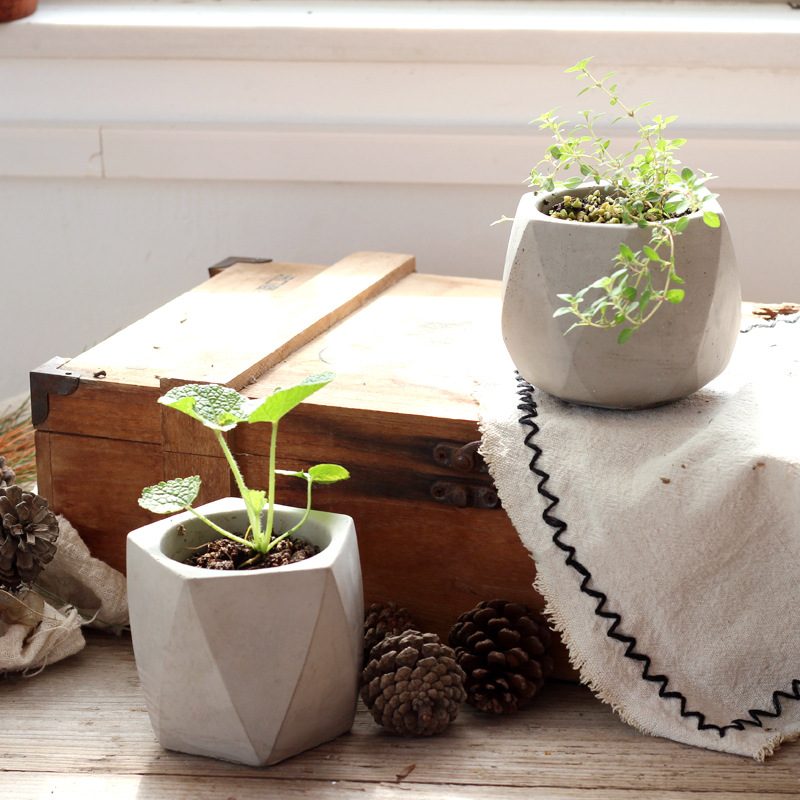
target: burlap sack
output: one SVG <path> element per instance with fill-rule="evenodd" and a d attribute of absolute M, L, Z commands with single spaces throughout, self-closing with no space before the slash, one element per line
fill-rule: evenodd
<path fill-rule="evenodd" d="M 37 584 L 43 589 L 40 597 L 23 593 L 17 597 L 6 594 L 0 597 L 0 672 L 19 671 L 29 674 L 76 653 L 86 644 L 80 628 L 86 624 L 118 632 L 128 623 L 125 577 L 101 561 L 92 557 L 74 527 L 64 517 L 59 517 L 59 535 L 56 556 L 40 575 Z"/>

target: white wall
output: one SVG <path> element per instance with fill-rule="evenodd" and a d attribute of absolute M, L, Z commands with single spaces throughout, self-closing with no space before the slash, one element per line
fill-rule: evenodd
<path fill-rule="evenodd" d="M 421 271 L 500 278 L 508 228 L 489 224 L 503 213 L 512 215 L 526 175 L 546 143 L 527 121 L 556 104 L 580 108 L 573 78 L 561 69 L 594 51 L 599 70 L 619 68 L 621 89 L 636 101 L 655 100 L 655 110 L 679 115 L 675 133 L 691 138 L 684 161 L 722 176 L 716 183 L 737 244 L 745 297 L 769 302 L 800 298 L 800 227 L 793 218 L 800 199 L 800 17 L 785 5 L 493 2 L 382 2 L 380 15 L 364 18 L 352 10 L 376 4 L 301 3 L 225 4 L 229 17 L 208 0 L 138 3 L 41 0 L 36 16 L 0 28 L 0 278 L 4 343 L 0 364 L 0 398 L 26 390 L 27 372 L 54 355 L 72 356 L 203 279 L 206 267 L 229 254 L 267 257 L 328 264 L 357 249 L 413 252 Z M 129 19 L 122 12 L 131 8 L 151 15 Z"/>

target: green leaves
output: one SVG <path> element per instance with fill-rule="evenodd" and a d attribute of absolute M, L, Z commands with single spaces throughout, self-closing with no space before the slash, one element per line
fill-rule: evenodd
<path fill-rule="evenodd" d="M 301 383 L 287 389 L 278 389 L 270 396 L 261 401 L 257 407 L 250 412 L 247 421 L 251 423 L 265 421 L 274 423 L 278 421 L 286 414 L 310 396 L 331 382 L 334 376 L 331 372 L 312 375 Z"/>
<path fill-rule="evenodd" d="M 301 471 L 281 470 L 276 470 L 277 474 L 305 479 L 312 483 L 330 484 L 347 479 L 351 476 L 346 469 L 338 465 L 332 464 L 320 464 L 309 468 L 308 472 Z"/>
<path fill-rule="evenodd" d="M 557 119 L 554 110 L 539 116 L 540 128 L 551 132 L 553 140 L 541 162 L 531 171 L 530 185 L 550 192 L 560 189 L 572 190 L 591 181 L 603 186 L 611 210 L 599 212 L 597 207 L 582 213 L 566 206 L 552 212 L 572 224 L 626 224 L 650 232 L 650 241 L 637 253 L 625 242 L 619 244 L 619 254 L 613 258 L 613 272 L 574 293 L 558 294 L 564 305 L 554 311 L 554 318 L 569 315 L 578 320 L 570 327 L 585 326 L 604 328 L 621 326 L 618 342 L 624 343 L 665 304 L 682 303 L 686 292 L 673 286 L 685 283 L 675 272 L 675 237 L 681 234 L 698 210 L 707 226 L 718 227 L 721 219 L 708 205 L 715 197 L 704 185 L 714 176 L 680 165 L 675 153 L 687 143 L 683 137 L 669 138 L 664 133 L 677 117 L 655 114 L 648 120 L 643 110 L 652 104 L 627 105 L 621 98 L 612 72 L 598 79 L 589 69 L 591 58 L 583 59 L 565 71 L 586 82 L 578 96 L 592 92 L 603 97 L 615 110 L 610 125 L 634 126 L 636 142 L 622 154 L 615 154 L 606 132 L 594 129 L 602 113 L 583 109 L 575 125 Z"/>
<path fill-rule="evenodd" d="M 286 389 L 277 389 L 268 398 L 248 399 L 231 388 L 213 384 L 189 384 L 172 389 L 159 399 L 160 403 L 188 415 L 213 431 L 231 470 L 245 506 L 249 524 L 248 532 L 242 536 L 221 528 L 191 507 L 199 492 L 201 482 L 198 476 L 174 479 L 145 488 L 139 500 L 140 506 L 156 513 L 173 513 L 184 510 L 190 511 L 219 533 L 263 553 L 267 552 L 281 539 L 299 529 L 309 515 L 311 506 L 311 488 L 313 484 L 331 484 L 350 477 L 347 470 L 335 464 L 323 464 L 310 467 L 308 472 L 284 472 L 275 468 L 277 425 L 279 420 L 303 401 L 333 380 L 333 373 L 320 373 Z M 268 491 L 248 488 L 223 433 L 244 422 L 272 422 L 268 468 Z M 273 538 L 273 529 L 276 473 L 295 475 L 308 481 L 307 504 L 301 521 L 279 537 Z M 265 526 L 261 517 L 265 507 L 267 511 Z"/>
<path fill-rule="evenodd" d="M 623 344 L 628 341 L 631 337 L 633 333 L 634 329 L 632 328 L 624 328 L 620 333 L 617 340 L 618 344 Z"/>
<path fill-rule="evenodd" d="M 250 412 L 249 406 L 254 402 L 246 399 L 233 389 L 213 384 L 186 384 L 172 389 L 159 398 L 158 402 L 182 412 L 199 421 L 205 426 L 214 430 L 225 431 L 232 429 L 240 422 L 245 420 Z"/>
<path fill-rule="evenodd" d="M 584 59 L 573 66 L 565 70 L 565 73 L 580 72 L 585 74 L 588 63 L 593 59 L 593 56 Z M 615 73 L 611 73 L 612 75 Z"/>
<path fill-rule="evenodd" d="M 242 422 L 276 422 L 308 397 L 332 381 L 335 375 L 328 372 L 311 376 L 298 385 L 285 389 L 278 389 L 269 397 L 262 399 L 247 399 L 233 389 L 215 384 L 188 384 L 174 388 L 160 398 L 158 402 L 187 414 L 213 430 L 229 431 Z"/>
<path fill-rule="evenodd" d="M 253 512 L 256 516 L 260 515 L 266 503 L 266 492 L 258 490 L 245 489 L 240 492 L 245 503 Z"/>
<path fill-rule="evenodd" d="M 651 247 L 646 244 L 643 248 L 644 254 L 652 261 L 661 262 L 662 260 L 658 253 Z"/>
<path fill-rule="evenodd" d="M 309 476 L 314 483 L 329 484 L 348 479 L 350 475 L 346 469 L 338 465 L 332 464 L 319 464 L 310 468 L 308 472 Z"/>
<path fill-rule="evenodd" d="M 190 507 L 198 495 L 202 481 L 198 475 L 189 477 L 173 479 L 144 488 L 138 502 L 140 506 L 150 511 L 161 514 L 174 513 L 185 510 Z"/>

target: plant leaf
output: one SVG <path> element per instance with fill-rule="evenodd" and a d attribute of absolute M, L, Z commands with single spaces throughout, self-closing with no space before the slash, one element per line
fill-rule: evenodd
<path fill-rule="evenodd" d="M 345 468 L 335 464 L 319 464 L 309 468 L 308 474 L 314 483 L 326 484 L 330 484 L 350 478 L 350 474 Z"/>
<path fill-rule="evenodd" d="M 559 308 L 551 315 L 555 318 L 563 315 L 572 312 L 572 308 L 568 306 L 564 306 Z"/>
<path fill-rule="evenodd" d="M 689 223 L 689 218 L 685 216 L 678 218 L 674 224 L 674 228 L 675 232 L 680 233 L 686 228 Z"/>
<path fill-rule="evenodd" d="M 684 290 L 678 289 L 672 289 L 665 292 L 665 299 L 672 304 L 676 304 L 680 303 L 683 299 L 685 294 Z"/>
<path fill-rule="evenodd" d="M 285 389 L 278 389 L 270 396 L 258 402 L 257 407 L 249 413 L 247 421 L 252 422 L 266 421 L 271 422 L 276 422 L 311 395 L 331 382 L 334 378 L 333 373 L 327 372 L 310 376 L 299 384 Z"/>
<path fill-rule="evenodd" d="M 585 70 L 588 63 L 592 60 L 593 56 L 587 58 L 580 61 L 572 67 L 565 70 L 565 74 L 566 73 Z"/>
<path fill-rule="evenodd" d="M 199 492 L 201 484 L 200 476 L 194 476 L 174 479 L 144 488 L 138 501 L 140 506 L 153 512 L 162 514 L 175 513 L 186 509 L 193 503 Z"/>
<path fill-rule="evenodd" d="M 256 516 L 260 515 L 266 502 L 266 491 L 246 489 L 242 494 L 242 498 L 248 507 L 251 508 Z"/>
<path fill-rule="evenodd" d="M 620 254 L 625 260 L 629 262 L 634 260 L 634 256 L 633 252 L 629 246 L 623 243 L 620 246 Z"/>
<path fill-rule="evenodd" d="M 620 333 L 617 340 L 618 344 L 622 344 L 626 342 L 630 339 L 634 329 L 632 328 L 624 328 Z"/>
<path fill-rule="evenodd" d="M 720 226 L 720 221 L 719 217 L 715 212 L 709 211 L 703 211 L 703 218 L 704 222 L 708 227 L 716 228 Z"/>
<path fill-rule="evenodd" d="M 222 431 L 230 430 L 247 418 L 249 401 L 233 389 L 215 384 L 187 384 L 172 389 L 163 396 L 159 398 L 158 402 L 182 412 L 198 420 L 207 427 Z"/>

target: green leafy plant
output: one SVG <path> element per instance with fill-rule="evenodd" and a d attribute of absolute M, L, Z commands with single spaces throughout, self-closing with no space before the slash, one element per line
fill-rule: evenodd
<path fill-rule="evenodd" d="M 249 525 L 248 530 L 242 535 L 225 530 L 192 508 L 201 486 L 200 476 L 172 479 L 145 488 L 139 500 L 141 506 L 156 513 L 164 514 L 188 511 L 201 519 L 219 534 L 246 546 L 259 553 L 267 553 L 280 541 L 290 536 L 302 527 L 311 511 L 311 493 L 313 484 L 330 484 L 350 477 L 347 470 L 335 464 L 320 464 L 303 471 L 277 470 L 276 465 L 276 451 L 278 424 L 282 417 L 311 395 L 331 382 L 334 376 L 328 372 L 309 377 L 291 388 L 277 390 L 264 399 L 247 399 L 231 388 L 213 384 L 192 384 L 176 387 L 160 398 L 158 402 L 182 412 L 199 421 L 213 432 L 232 472 L 246 509 Z M 267 491 L 249 489 L 245 484 L 242 475 L 223 434 L 240 423 L 270 422 L 271 427 Z M 307 483 L 307 502 L 304 516 L 294 527 L 278 535 L 273 532 L 276 474 L 287 475 L 304 479 Z M 266 520 L 262 522 L 262 513 L 266 505 L 267 511 Z"/>
<path fill-rule="evenodd" d="M 705 206 L 716 197 L 705 185 L 713 176 L 681 166 L 675 154 L 687 141 L 682 138 L 669 139 L 664 132 L 676 118 L 657 115 L 645 122 L 642 112 L 651 102 L 632 107 L 621 102 L 616 83 L 610 82 L 616 72 L 597 79 L 589 70 L 590 57 L 565 70 L 590 83 L 579 93 L 596 92 L 605 95 L 610 105 L 621 113 L 609 123 L 631 122 L 639 136 L 632 148 L 619 156 L 611 152 L 611 141 L 594 127 L 603 114 L 590 111 L 580 112 L 583 120 L 568 131 L 569 122 L 559 121 L 554 109 L 536 118 L 540 128 L 551 131 L 555 142 L 530 173 L 529 186 L 546 191 L 570 190 L 587 183 L 601 186 L 602 195 L 587 213 L 583 199 L 565 196 L 562 203 L 548 211 L 554 217 L 594 224 L 633 224 L 650 230 L 650 243 L 637 252 L 622 243 L 614 260 L 615 271 L 573 294 L 558 294 L 565 304 L 554 315 L 572 314 L 578 318 L 569 330 L 581 325 L 602 328 L 625 326 L 617 338 L 622 344 L 664 304 L 678 304 L 684 299 L 683 279 L 677 274 L 675 262 L 675 238 L 688 226 L 688 214 L 702 211 L 704 223 L 717 228 L 721 220 Z M 600 295 L 587 305 L 589 293 L 596 289 Z M 580 174 L 560 177 L 573 168 Z"/>

